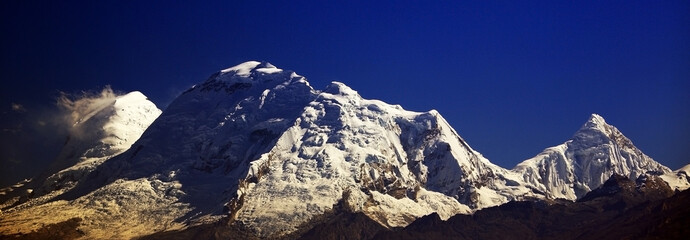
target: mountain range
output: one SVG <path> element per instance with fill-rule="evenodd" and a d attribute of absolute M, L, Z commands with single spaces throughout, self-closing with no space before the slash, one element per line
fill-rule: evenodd
<path fill-rule="evenodd" d="M 19 237 L 62 228 L 66 238 L 130 239 L 158 234 L 208 230 L 218 234 L 230 232 L 238 238 L 304 238 L 340 218 L 374 223 L 384 229 L 407 229 L 424 221 L 455 221 L 463 216 L 509 207 L 516 203 L 568 202 L 580 207 L 575 201 L 585 200 L 612 179 L 653 179 L 654 186 L 663 186 L 665 198 L 690 187 L 689 165 L 674 172 L 647 156 L 617 129 L 595 113 L 566 143 L 551 147 L 509 170 L 495 165 L 472 148 L 437 111 L 415 112 L 377 100 L 364 99 L 354 89 L 335 81 L 322 90 L 314 89 L 304 77 L 266 62 L 249 61 L 221 71 L 181 94 L 162 112 L 141 93 L 134 92 L 120 97 L 73 124 L 84 133 L 70 138 L 49 170 L 34 178 L 0 190 L 0 235 Z M 382 232 L 372 230 L 371 237 Z"/>

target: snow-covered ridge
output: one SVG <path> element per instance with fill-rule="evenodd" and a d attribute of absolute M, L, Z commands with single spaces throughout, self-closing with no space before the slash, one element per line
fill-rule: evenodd
<path fill-rule="evenodd" d="M 593 113 L 585 124 L 583 125 L 581 129 L 596 129 L 601 132 L 608 134 L 611 134 L 611 130 L 610 130 L 612 126 L 608 125 L 603 117 L 598 114 L 594 113 Z"/>
<path fill-rule="evenodd" d="M 660 176 L 663 180 L 667 182 L 672 189 L 681 191 L 690 188 L 690 163 L 677 170 L 670 172 L 664 174 Z"/>
<path fill-rule="evenodd" d="M 592 114 L 588 121 L 577 131 L 571 139 L 560 145 L 548 148 L 536 156 L 517 165 L 513 170 L 523 176 L 523 180 L 547 194 L 548 198 L 562 198 L 572 200 L 582 197 L 588 192 L 604 183 L 613 174 L 619 174 L 634 179 L 641 175 L 646 174 L 660 175 L 669 173 L 671 170 L 655 161 L 635 147 L 632 142 L 615 127 L 610 125 L 600 116 L 596 114 Z"/>
<path fill-rule="evenodd" d="M 52 191 L 61 200 L 28 208 L 48 215 L 64 217 L 77 216 L 86 219 L 80 227 L 91 238 L 130 238 L 161 231 L 224 220 L 259 237 L 279 237 L 310 226 L 312 220 L 329 216 L 336 209 L 363 213 L 385 226 L 394 227 L 405 226 L 417 218 L 435 212 L 445 219 L 456 214 L 469 214 L 476 210 L 515 200 L 538 198 L 565 198 L 573 200 L 599 185 L 614 173 L 636 178 L 640 174 L 663 173 L 682 186 L 686 171 L 671 172 L 642 153 L 614 127 L 607 124 L 600 115 L 592 115 L 585 125 L 566 143 L 551 148 L 509 170 L 493 164 L 470 146 L 437 111 L 415 112 L 377 100 L 364 99 L 354 90 L 341 82 L 333 82 L 322 91 L 312 88 L 304 77 L 288 70 L 282 70 L 266 62 L 249 61 L 223 70 L 178 96 L 134 144 L 125 129 L 137 123 L 120 120 L 106 126 L 120 138 L 98 139 L 98 143 L 127 145 L 128 150 L 93 168 L 93 172 L 77 181 L 70 192 Z M 58 221 L 49 217 L 36 217 L 20 209 L 14 209 L 12 215 L 4 215 L 0 223 L 0 234 L 11 221 L 22 231 L 36 227 L 31 223 Z M 142 96 L 133 93 L 129 99 L 139 103 Z M 123 99 L 112 104 L 137 105 Z M 118 222 L 116 226 L 101 222 Z M 134 119 L 128 115 L 121 119 Z"/>

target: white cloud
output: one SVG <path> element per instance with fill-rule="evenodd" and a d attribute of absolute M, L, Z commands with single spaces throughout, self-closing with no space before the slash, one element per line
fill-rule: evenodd
<path fill-rule="evenodd" d="M 87 133 L 81 133 L 76 126 L 88 120 L 93 116 L 106 107 L 112 105 L 118 96 L 118 94 L 114 93 L 110 86 L 106 86 L 100 93 L 95 93 L 85 92 L 78 96 L 75 96 L 64 93 L 63 92 L 57 101 L 57 105 L 61 111 L 59 115 L 60 120 L 65 124 L 70 133 L 74 137 L 79 137 Z"/>
<path fill-rule="evenodd" d="M 11 107 L 13 111 L 18 112 L 26 112 L 26 108 L 22 105 L 17 103 L 11 103 Z"/>
<path fill-rule="evenodd" d="M 11 184 L 17 180 L 33 176 L 39 173 L 43 166 L 48 165 L 58 155 L 68 136 L 80 138 L 92 133 L 79 132 L 79 128 L 75 127 L 78 122 L 84 122 L 114 101 L 118 96 L 109 86 L 99 91 L 92 91 L 73 94 L 62 93 L 54 105 L 49 104 L 33 106 L 27 111 L 24 105 L 13 102 L 7 113 L 3 113 L 4 126 L 0 127 L 0 167 L 0 185 Z"/>

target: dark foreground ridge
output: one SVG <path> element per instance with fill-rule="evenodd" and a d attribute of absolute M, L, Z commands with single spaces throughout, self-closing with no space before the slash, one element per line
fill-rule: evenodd
<path fill-rule="evenodd" d="M 82 220 L 81 218 L 73 218 L 66 221 L 47 225 L 39 230 L 26 234 L 20 234 L 5 236 L 0 235 L 0 239 L 27 240 L 59 239 L 64 240 L 72 239 L 76 239 L 84 236 L 84 233 L 77 228 Z"/>
<path fill-rule="evenodd" d="M 437 215 L 431 215 L 417 220 L 402 230 L 380 232 L 375 239 L 560 239 L 684 239 L 690 232 L 690 205 L 690 191 L 685 191 L 674 194 L 666 184 L 656 177 L 643 177 L 635 181 L 622 176 L 614 175 L 600 188 L 593 191 L 579 202 L 548 202 L 544 201 L 528 202 L 512 202 L 499 206 L 478 211 L 473 215 L 457 215 L 443 222 Z"/>
<path fill-rule="evenodd" d="M 673 192 L 666 183 L 654 176 L 648 177 L 644 176 L 634 181 L 620 175 L 613 175 L 603 186 L 591 192 L 578 202 L 562 201 L 531 201 L 511 202 L 498 206 L 477 211 L 474 215 L 456 215 L 444 222 L 436 213 L 423 217 L 402 229 L 387 229 L 362 213 L 342 212 L 315 226 L 300 236 L 290 236 L 284 239 L 559 239 L 684 239 L 690 232 L 690 191 Z M 242 230 L 225 225 L 201 225 L 181 231 L 162 232 L 141 238 L 142 239 L 252 239 L 253 237 Z"/>

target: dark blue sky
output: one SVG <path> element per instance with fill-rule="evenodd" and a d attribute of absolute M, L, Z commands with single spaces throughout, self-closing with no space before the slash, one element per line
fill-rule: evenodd
<path fill-rule="evenodd" d="M 565 142 L 595 111 L 617 127 L 648 155 L 674 169 L 690 162 L 690 1 L 542 1 L 471 2 L 449 1 L 371 1 L 334 4 L 329 1 L 279 1 L 275 3 L 228 1 L 200 4 L 194 2 L 92 1 L 62 3 L 12 0 L 0 2 L 1 50 L 1 99 L 4 130 L 21 123 L 25 131 L 31 124 L 26 119 L 32 111 L 49 108 L 59 91 L 74 92 L 99 89 L 106 85 L 123 92 L 140 90 L 163 108 L 181 91 L 204 80 L 214 72 L 248 60 L 268 61 L 281 68 L 293 70 L 309 79 L 314 87 L 322 90 L 329 81 L 341 81 L 359 91 L 363 97 L 377 99 L 418 111 L 437 109 L 472 146 L 498 165 L 509 168 L 548 147 Z M 21 113 L 9 110 L 12 103 L 22 104 L 28 110 Z M 3 131 L 3 144 L 19 133 Z"/>

